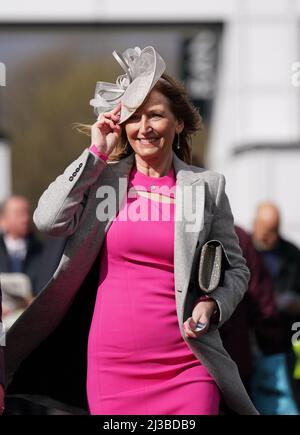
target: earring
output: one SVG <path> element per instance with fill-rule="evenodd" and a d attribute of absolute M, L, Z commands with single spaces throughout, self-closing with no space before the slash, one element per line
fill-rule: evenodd
<path fill-rule="evenodd" d="M 177 144 L 176 147 L 178 151 L 180 148 L 180 133 L 177 133 Z"/>

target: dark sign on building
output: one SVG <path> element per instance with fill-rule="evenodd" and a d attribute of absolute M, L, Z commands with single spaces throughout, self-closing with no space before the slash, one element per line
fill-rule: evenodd
<path fill-rule="evenodd" d="M 187 90 L 193 102 L 199 109 L 201 114 L 206 122 L 209 123 L 217 82 L 218 63 L 219 51 L 223 25 L 221 24 L 211 24 L 200 27 L 197 34 L 183 40 L 182 67 L 182 76 Z"/>

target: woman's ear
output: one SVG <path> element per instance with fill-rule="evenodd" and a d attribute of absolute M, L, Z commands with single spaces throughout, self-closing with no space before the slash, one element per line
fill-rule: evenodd
<path fill-rule="evenodd" d="M 183 131 L 184 127 L 184 122 L 182 120 L 178 120 L 177 123 L 176 130 L 175 128 L 176 134 L 182 133 L 181 132 Z"/>

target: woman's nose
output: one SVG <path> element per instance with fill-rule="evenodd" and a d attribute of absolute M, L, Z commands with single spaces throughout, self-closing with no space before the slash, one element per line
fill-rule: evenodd
<path fill-rule="evenodd" d="M 151 129 L 151 127 L 149 121 L 147 117 L 141 117 L 140 121 L 139 132 L 142 134 L 148 133 Z"/>

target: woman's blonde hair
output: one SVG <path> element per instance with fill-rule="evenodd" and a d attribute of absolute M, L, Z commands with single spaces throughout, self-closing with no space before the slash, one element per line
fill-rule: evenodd
<path fill-rule="evenodd" d="M 173 145 L 173 150 L 179 158 L 189 164 L 191 164 L 192 157 L 191 146 L 190 144 L 192 135 L 202 128 L 202 119 L 197 109 L 193 106 L 188 97 L 183 85 L 167 74 L 163 74 L 156 84 L 154 88 L 156 90 L 165 96 L 169 101 L 171 111 L 177 120 L 183 121 L 184 127 L 179 136 L 179 142 L 176 134 Z M 127 139 L 125 128 L 122 128 L 121 137 L 119 143 L 109 157 L 108 161 L 118 161 L 132 154 L 134 151 Z M 91 125 L 76 123 L 75 126 L 80 132 L 90 135 Z M 181 147 L 177 148 L 178 142 Z"/>

